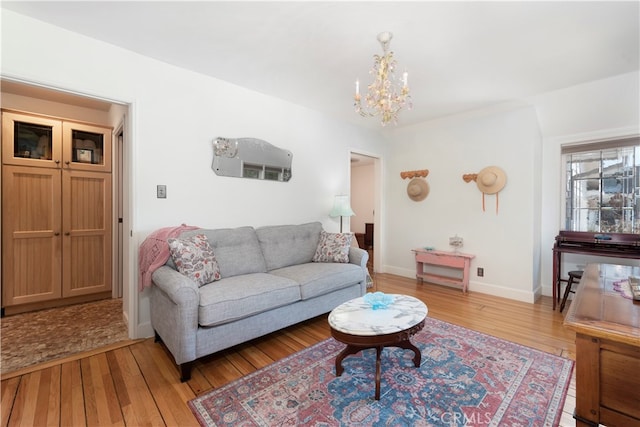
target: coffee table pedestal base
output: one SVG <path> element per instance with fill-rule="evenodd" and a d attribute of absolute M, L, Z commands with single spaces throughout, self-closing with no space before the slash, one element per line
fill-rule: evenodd
<path fill-rule="evenodd" d="M 342 363 L 343 359 L 348 356 L 359 352 L 366 349 L 376 348 L 375 396 L 375 400 L 380 400 L 381 366 L 381 354 L 384 347 L 398 347 L 403 349 L 412 350 L 414 353 L 413 363 L 416 368 L 420 366 L 421 362 L 421 351 L 408 339 L 424 327 L 424 319 L 423 321 L 409 329 L 395 333 L 383 335 L 367 336 L 350 335 L 333 329 L 331 331 L 333 337 L 337 340 L 348 345 L 337 355 L 335 363 L 336 375 L 341 376 L 344 370 Z"/>

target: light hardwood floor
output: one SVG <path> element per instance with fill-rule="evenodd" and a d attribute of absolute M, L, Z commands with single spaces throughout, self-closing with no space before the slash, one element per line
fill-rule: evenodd
<path fill-rule="evenodd" d="M 1 426 L 52 426 L 117 425 L 140 426 L 146 425 L 189 426 L 197 424 L 186 403 L 195 396 L 221 386 L 330 336 L 327 317 L 324 315 L 197 361 L 190 382 L 181 383 L 176 365 L 164 347 L 150 339 L 118 344 L 105 349 L 1 376 Z M 429 307 L 429 316 L 575 360 L 575 333 L 563 327 L 563 314 L 553 311 L 551 297 L 542 297 L 534 305 L 472 292 L 464 294 L 458 289 L 428 284 L 419 284 L 414 280 L 386 274 L 376 274 L 374 290 L 412 295 L 422 299 Z M 571 415 L 575 401 L 575 381 L 571 382 L 561 426 L 575 425 Z"/>

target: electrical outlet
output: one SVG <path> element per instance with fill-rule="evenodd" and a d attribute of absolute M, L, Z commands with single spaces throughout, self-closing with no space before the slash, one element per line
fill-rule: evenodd
<path fill-rule="evenodd" d="M 483 277 L 484 275 L 484 268 L 480 267 L 478 267 L 477 270 L 477 276 L 479 277 Z"/>
<path fill-rule="evenodd" d="M 157 198 L 166 198 L 167 196 L 166 189 L 166 185 L 157 185 Z"/>

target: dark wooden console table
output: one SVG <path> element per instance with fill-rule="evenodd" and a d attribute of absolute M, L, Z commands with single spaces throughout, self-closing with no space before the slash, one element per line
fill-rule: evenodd
<path fill-rule="evenodd" d="M 570 253 L 608 257 L 636 259 L 640 259 L 640 234 L 613 233 L 576 232 L 574 231 L 562 231 L 556 236 L 553 250 L 553 309 L 554 311 L 559 300 L 561 283 L 568 281 L 562 278 L 562 253 Z"/>
<path fill-rule="evenodd" d="M 630 275 L 640 275 L 640 267 L 635 267 L 607 264 L 588 264 L 563 324 L 576 332 L 576 405 L 574 415 L 577 427 L 596 427 L 600 424 L 614 426 L 640 426 L 640 341 L 640 304 L 624 297 L 614 288 L 614 284 L 628 279 Z"/>

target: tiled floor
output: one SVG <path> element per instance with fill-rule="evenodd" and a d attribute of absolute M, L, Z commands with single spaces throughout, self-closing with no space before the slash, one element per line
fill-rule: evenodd
<path fill-rule="evenodd" d="M 121 299 L 106 299 L 106 300 L 9 316 L 0 319 L 1 330 L 0 349 L 0 372 L 4 374 L 12 371 L 77 353 L 94 349 L 128 339 L 127 328 L 123 318 Z"/>

